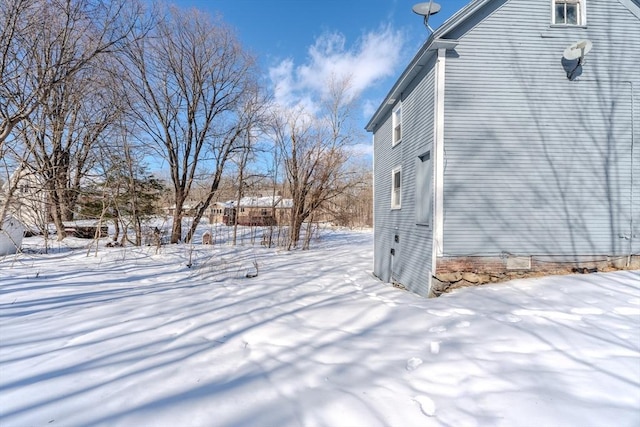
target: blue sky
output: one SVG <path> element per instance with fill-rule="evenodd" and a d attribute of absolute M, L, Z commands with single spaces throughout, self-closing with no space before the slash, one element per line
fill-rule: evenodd
<path fill-rule="evenodd" d="M 181 0 L 174 3 L 182 7 L 195 7 L 213 14 L 220 13 L 224 21 L 234 27 L 244 47 L 257 57 L 267 80 L 273 87 L 277 101 L 292 103 L 322 92 L 322 76 L 350 74 L 361 101 L 361 109 L 355 115 L 361 130 L 397 78 L 429 35 L 420 16 L 413 13 L 411 7 L 419 1 L 411 0 Z M 439 0 L 443 10 L 431 18 L 430 24 L 434 29 L 469 2 L 467 0 Z M 369 143 L 370 139 L 365 133 L 363 143 Z"/>

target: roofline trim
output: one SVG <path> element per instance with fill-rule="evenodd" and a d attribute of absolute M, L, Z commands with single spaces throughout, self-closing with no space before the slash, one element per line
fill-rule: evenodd
<path fill-rule="evenodd" d="M 630 12 L 638 18 L 640 19 L 640 5 L 634 4 L 636 3 L 631 0 L 619 0 L 620 4 L 621 3 L 628 8 Z"/>
<path fill-rule="evenodd" d="M 417 53 L 386 96 L 370 120 L 365 127 L 365 130 L 372 132 L 374 127 L 378 124 L 379 119 L 400 97 L 403 92 L 420 70 L 437 50 L 442 48 L 447 49 L 454 49 L 459 42 L 456 40 L 446 39 L 442 38 L 481 8 L 493 0 L 473 0 L 466 6 L 461 9 L 434 31 Z"/>

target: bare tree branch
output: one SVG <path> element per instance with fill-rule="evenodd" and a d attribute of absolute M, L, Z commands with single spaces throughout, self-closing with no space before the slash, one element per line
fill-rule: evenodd
<path fill-rule="evenodd" d="M 255 86 L 254 61 L 241 47 L 229 27 L 196 10 L 184 11 L 171 7 L 150 38 L 134 42 L 128 50 L 129 83 L 139 126 L 150 137 L 156 153 L 169 165 L 175 208 L 171 240 L 175 244 L 183 238 L 181 230 L 184 204 L 188 197 L 197 174 L 203 170 L 213 170 L 210 195 L 205 201 L 205 209 L 217 188 L 226 162 L 244 129 L 243 102 L 248 90 Z M 191 239 L 193 232 L 189 232 L 187 240 Z M 199 212 L 195 224 L 203 213 Z"/>

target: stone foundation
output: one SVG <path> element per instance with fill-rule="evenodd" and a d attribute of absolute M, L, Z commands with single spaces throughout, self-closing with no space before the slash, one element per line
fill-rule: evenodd
<path fill-rule="evenodd" d="M 576 273 L 587 273 L 604 272 L 625 269 L 640 269 L 640 255 L 618 257 L 599 256 L 585 257 L 574 257 L 570 261 L 566 258 L 537 256 L 523 257 L 506 256 L 502 257 L 442 257 L 437 259 L 437 268 L 432 280 L 430 296 L 437 296 L 457 288 L 506 281 L 519 278 L 535 277 Z"/>

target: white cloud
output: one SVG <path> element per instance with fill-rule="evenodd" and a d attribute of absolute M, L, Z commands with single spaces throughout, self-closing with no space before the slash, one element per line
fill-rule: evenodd
<path fill-rule="evenodd" d="M 292 59 L 287 59 L 270 68 L 269 75 L 273 85 L 276 102 L 284 106 L 303 105 L 310 110 L 314 110 L 314 101 L 322 98 L 327 92 L 329 81 L 333 78 L 339 81 L 346 79 L 350 80 L 352 96 L 358 97 L 376 82 L 394 74 L 397 68 L 404 40 L 401 32 L 395 31 L 388 27 L 383 27 L 378 30 L 366 33 L 350 48 L 344 35 L 337 32 L 326 33 L 316 39 L 316 43 L 308 49 L 308 55 L 304 64 L 295 64 Z"/>
<path fill-rule="evenodd" d="M 376 111 L 379 105 L 372 100 L 368 99 L 363 102 L 362 112 L 363 114 L 363 118 L 368 119 L 373 116 Z"/>
<path fill-rule="evenodd" d="M 352 149 L 355 155 L 362 159 L 363 157 L 369 159 L 373 156 L 373 144 L 371 143 L 359 143 L 361 144 L 356 144 Z"/>

